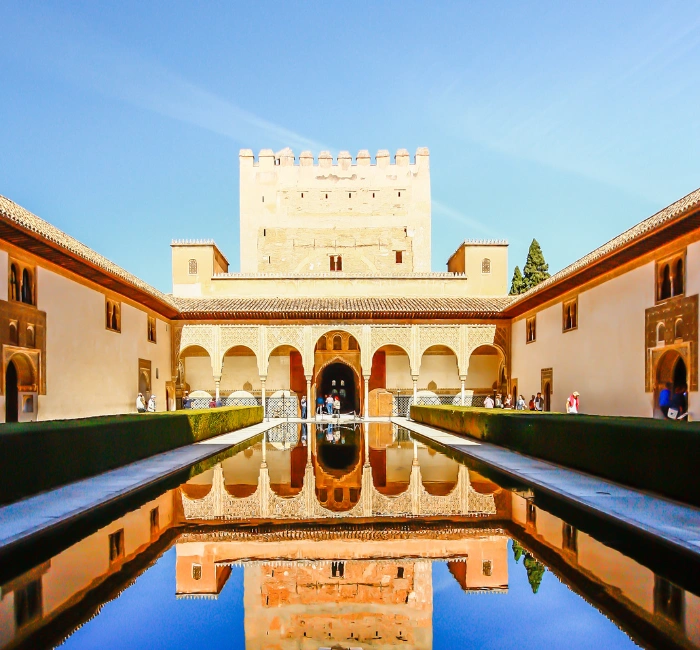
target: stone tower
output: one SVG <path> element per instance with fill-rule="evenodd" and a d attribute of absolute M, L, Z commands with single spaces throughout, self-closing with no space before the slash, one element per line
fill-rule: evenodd
<path fill-rule="evenodd" d="M 348 152 L 341 152 L 335 161 L 328 152 L 321 152 L 316 162 L 310 152 L 302 152 L 297 165 L 293 152 L 289 148 L 275 154 L 272 150 L 261 150 L 257 162 L 251 150 L 240 150 L 240 230 L 241 272 L 247 273 L 315 274 L 332 272 L 394 274 L 430 271 L 430 242 L 431 211 L 429 153 L 427 148 L 419 148 L 412 163 L 407 149 L 398 149 L 392 164 L 388 150 L 378 151 L 374 164 L 367 150 L 360 151 L 354 161 Z"/>

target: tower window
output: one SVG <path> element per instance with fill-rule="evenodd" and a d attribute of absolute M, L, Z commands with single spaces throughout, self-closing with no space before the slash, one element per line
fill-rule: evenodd
<path fill-rule="evenodd" d="M 190 259 L 188 263 L 188 274 L 191 275 L 196 275 L 198 271 L 197 259 Z"/>
<path fill-rule="evenodd" d="M 482 562 L 482 572 L 484 576 L 491 576 L 492 574 L 492 562 L 489 560 L 487 560 Z"/>
<path fill-rule="evenodd" d="M 328 199 L 328 195 L 326 192 L 325 197 L 325 199 Z"/>
<path fill-rule="evenodd" d="M 348 194 L 348 198 L 352 199 L 350 198 L 352 198 L 352 193 L 350 193 Z"/>
<path fill-rule="evenodd" d="M 482 269 L 482 274 L 490 274 L 491 272 L 491 262 L 489 258 L 485 258 L 482 260 L 482 264 L 481 271 Z"/>
<path fill-rule="evenodd" d="M 401 196 L 401 192 L 399 190 L 398 192 L 398 198 L 402 197 Z"/>
<path fill-rule="evenodd" d="M 334 561 L 331 566 L 332 572 L 332 578 L 344 578 L 344 562 Z"/>
<path fill-rule="evenodd" d="M 398 265 L 399 264 L 403 263 L 403 251 L 399 250 L 398 250 L 396 251 L 395 252 L 395 261 Z"/>
<path fill-rule="evenodd" d="M 342 271 L 342 256 L 338 255 L 329 255 L 330 263 L 330 271 Z"/>
<path fill-rule="evenodd" d="M 301 196 L 302 200 L 304 198 L 304 194 L 302 191 Z"/>
<path fill-rule="evenodd" d="M 26 586 L 18 589 L 14 592 L 15 606 L 15 624 L 18 629 L 39 618 L 42 613 L 42 587 L 41 578 L 29 582 Z"/>
<path fill-rule="evenodd" d="M 372 198 L 375 198 L 375 192 L 372 193 Z"/>
<path fill-rule="evenodd" d="M 404 577 L 404 567 L 398 567 L 397 570 L 397 578 L 399 579 L 403 579 Z"/>
<path fill-rule="evenodd" d="M 194 580 L 200 580 L 202 576 L 202 566 L 199 564 L 193 564 L 192 567 L 192 576 Z"/>

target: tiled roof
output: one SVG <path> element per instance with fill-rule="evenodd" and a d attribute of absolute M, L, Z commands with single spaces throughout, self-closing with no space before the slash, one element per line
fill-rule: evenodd
<path fill-rule="evenodd" d="M 518 296 L 511 306 L 514 306 L 530 298 L 602 259 L 642 239 L 657 229 L 669 225 L 693 208 L 700 206 L 700 188 L 656 213 L 650 217 L 634 226 L 550 277 L 526 292 Z"/>
<path fill-rule="evenodd" d="M 165 304 L 172 308 L 177 308 L 171 297 L 161 292 L 120 267 L 72 237 L 0 194 L 0 219 L 31 233 L 61 249 L 75 258 L 79 258 L 127 284 Z"/>
<path fill-rule="evenodd" d="M 415 297 L 397 298 L 327 298 L 174 298 L 181 311 L 181 319 L 207 315 L 215 317 L 230 314 L 248 317 L 275 315 L 286 318 L 295 318 L 321 316 L 329 317 L 387 315 L 402 317 L 468 317 L 495 316 L 513 301 L 513 297 L 419 298 Z"/>

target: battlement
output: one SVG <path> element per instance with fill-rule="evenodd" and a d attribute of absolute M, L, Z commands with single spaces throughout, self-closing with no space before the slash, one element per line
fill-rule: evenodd
<path fill-rule="evenodd" d="M 508 246 L 508 241 L 504 239 L 467 239 L 463 241 L 463 245 L 476 246 Z"/>
<path fill-rule="evenodd" d="M 173 239 L 171 242 L 171 246 L 192 246 L 201 245 L 212 246 L 216 246 L 215 240 L 211 239 Z"/>
<path fill-rule="evenodd" d="M 376 154 L 373 162 L 368 150 L 360 150 L 354 160 L 348 151 L 340 151 L 335 159 L 328 150 L 320 152 L 316 161 L 311 151 L 303 151 L 299 156 L 298 163 L 293 151 L 288 147 L 276 153 L 269 149 L 261 149 L 256 159 L 251 149 L 240 149 L 239 158 L 241 167 L 247 166 L 266 167 L 287 167 L 291 166 L 329 168 L 336 167 L 343 169 L 347 169 L 353 166 L 370 166 L 374 165 L 379 167 L 420 165 L 427 164 L 429 160 L 429 150 L 425 147 L 419 147 L 414 156 L 412 163 L 407 149 L 398 149 L 395 153 L 392 164 L 389 150 L 379 150 Z"/>

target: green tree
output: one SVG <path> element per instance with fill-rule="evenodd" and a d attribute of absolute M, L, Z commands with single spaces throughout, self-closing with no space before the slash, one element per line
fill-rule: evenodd
<path fill-rule="evenodd" d="M 524 561 L 524 565 L 526 569 L 529 583 L 531 587 L 533 594 L 537 593 L 541 583 L 545 570 L 545 566 L 528 553 L 527 552 Z"/>
<path fill-rule="evenodd" d="M 528 290 L 535 286 L 550 276 L 548 269 L 548 265 L 545 261 L 542 250 L 537 240 L 533 239 L 528 252 L 526 263 L 524 269 L 523 287 L 523 292 Z"/>
<path fill-rule="evenodd" d="M 513 539 L 512 542 L 512 549 L 514 557 L 515 562 L 518 563 L 520 559 L 525 552 L 524 548 L 520 544 L 517 540 Z"/>
<path fill-rule="evenodd" d="M 514 270 L 510 291 L 510 295 L 516 295 L 520 294 L 524 292 L 524 279 L 522 273 L 517 265 Z"/>

